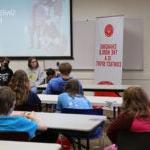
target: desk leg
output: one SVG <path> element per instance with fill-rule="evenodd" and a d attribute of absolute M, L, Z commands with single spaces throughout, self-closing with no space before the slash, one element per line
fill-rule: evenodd
<path fill-rule="evenodd" d="M 113 119 L 117 118 L 116 117 L 116 107 L 113 107 Z"/>
<path fill-rule="evenodd" d="M 48 113 L 49 104 L 46 104 L 45 108 L 46 106 L 46 110 Z"/>
<path fill-rule="evenodd" d="M 87 148 L 85 149 L 89 150 L 90 149 L 89 138 L 87 138 Z"/>
<path fill-rule="evenodd" d="M 52 104 L 52 112 L 56 112 L 56 104 Z"/>
<path fill-rule="evenodd" d="M 78 142 L 78 150 L 81 150 L 81 142 L 80 138 L 77 138 Z"/>
<path fill-rule="evenodd" d="M 114 119 L 119 115 L 120 111 L 120 107 L 113 107 L 113 119 Z M 117 109 L 117 113 L 116 111 Z"/>

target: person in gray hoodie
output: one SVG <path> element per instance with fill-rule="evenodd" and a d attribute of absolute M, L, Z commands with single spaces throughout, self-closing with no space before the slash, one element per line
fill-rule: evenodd
<path fill-rule="evenodd" d="M 44 71 L 39 65 L 37 58 L 33 57 L 29 57 L 31 58 L 28 58 L 28 68 L 26 72 L 28 76 L 30 82 L 31 90 L 32 91 L 35 93 L 39 92 L 37 91 L 37 87 L 44 82 L 45 75 Z"/>

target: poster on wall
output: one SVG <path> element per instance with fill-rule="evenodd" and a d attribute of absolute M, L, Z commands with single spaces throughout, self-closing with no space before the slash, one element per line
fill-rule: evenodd
<path fill-rule="evenodd" d="M 71 49 L 71 0 L 1 0 L 0 3 L 0 56 L 17 57 L 26 57 L 30 56 L 45 57 L 71 57 L 72 54 Z"/>
<path fill-rule="evenodd" d="M 96 40 L 95 59 L 95 79 L 96 83 L 118 84 L 121 84 L 122 82 L 122 78 L 123 52 L 123 38 L 124 20 L 124 16 L 114 16 L 110 17 L 105 17 L 97 18 L 96 29 Z"/>

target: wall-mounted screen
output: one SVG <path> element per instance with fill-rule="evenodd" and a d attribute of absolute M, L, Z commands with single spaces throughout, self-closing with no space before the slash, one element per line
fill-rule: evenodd
<path fill-rule="evenodd" d="M 44 58 L 72 58 L 72 39 L 71 16 L 72 12 L 71 5 L 72 4 L 71 0 L 0 0 L 0 56 L 14 57 L 18 58 L 34 56 Z"/>

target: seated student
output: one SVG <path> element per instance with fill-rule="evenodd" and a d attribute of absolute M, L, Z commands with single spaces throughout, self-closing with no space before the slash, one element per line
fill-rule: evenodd
<path fill-rule="evenodd" d="M 13 74 L 13 73 L 12 69 L 9 68 L 9 64 L 10 60 L 6 57 L 2 57 L 1 59 L 0 57 L 0 65 L 1 63 L 0 70 L 0 86 L 7 86 Z"/>
<path fill-rule="evenodd" d="M 50 68 L 46 69 L 46 75 L 47 75 L 46 79 L 46 83 L 48 83 L 52 78 L 56 77 L 56 71 L 54 69 Z"/>
<path fill-rule="evenodd" d="M 54 95 L 60 94 L 64 92 L 64 87 L 67 82 L 71 79 L 73 78 L 69 76 L 71 75 L 70 74 L 72 70 L 72 68 L 71 64 L 67 63 L 61 63 L 59 66 L 59 68 L 60 76 L 56 78 L 51 79 L 48 83 L 47 87 L 45 91 L 46 94 L 56 94 Z M 83 94 L 83 90 L 81 84 L 79 83 L 80 86 L 79 91 L 80 89 L 80 94 Z"/>
<path fill-rule="evenodd" d="M 117 133 L 121 130 L 127 131 L 138 132 L 150 132 L 150 103 L 149 99 L 144 91 L 139 87 L 130 87 L 126 89 L 123 94 L 123 101 L 122 110 L 118 117 L 111 123 L 109 127 L 108 126 L 107 134 L 111 141 L 116 144 L 117 137 Z"/>
<path fill-rule="evenodd" d="M 32 91 L 35 93 L 39 92 L 37 91 L 37 87 L 44 82 L 45 75 L 44 71 L 39 65 L 37 58 L 33 57 L 30 57 L 28 60 L 28 69 L 26 71 L 30 82 L 31 90 Z"/>
<path fill-rule="evenodd" d="M 92 107 L 92 106 L 88 99 L 82 95 L 80 93 L 80 85 L 78 81 L 79 80 L 74 79 L 70 79 L 66 84 L 64 88 L 65 92 L 59 95 L 58 97 L 57 110 L 60 111 L 64 108 L 69 108 L 84 109 L 91 109 Z"/>
<path fill-rule="evenodd" d="M 58 112 L 62 112 L 63 107 L 64 108 L 79 109 L 92 109 L 92 105 L 86 97 L 85 97 L 81 94 L 80 93 L 80 85 L 78 81 L 79 80 L 74 79 L 70 79 L 66 84 L 64 88 L 65 92 L 64 92 L 58 96 L 58 101 L 57 106 L 56 108 Z M 102 127 L 98 127 L 94 132 L 89 135 L 92 137 L 96 137 L 101 135 L 102 131 Z M 74 137 L 71 133 L 71 132 L 69 133 L 64 133 L 63 135 L 69 139 L 73 139 L 71 138 Z"/>
<path fill-rule="evenodd" d="M 41 111 L 41 102 L 39 98 L 36 94 L 31 91 L 30 90 L 30 86 L 28 77 L 26 73 L 24 72 L 26 71 L 21 70 L 17 70 L 13 75 L 9 84 L 9 86 L 16 94 L 16 101 L 15 110 L 33 111 Z"/>
<path fill-rule="evenodd" d="M 33 138 L 37 129 L 42 130 L 46 130 L 46 128 L 44 124 L 32 113 L 26 116 L 30 119 L 25 118 L 27 117 L 15 115 L 13 117 L 11 114 L 13 111 L 15 106 L 16 100 L 16 95 L 9 87 L 3 86 L 0 90 L 0 132 L 9 131 L 27 132 L 28 133 L 30 138 Z"/>

